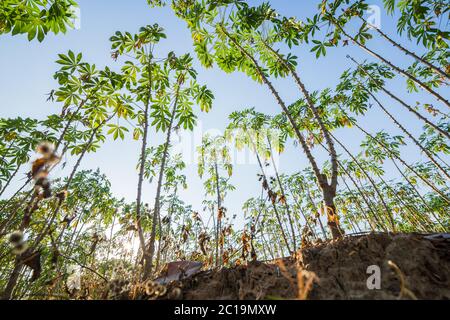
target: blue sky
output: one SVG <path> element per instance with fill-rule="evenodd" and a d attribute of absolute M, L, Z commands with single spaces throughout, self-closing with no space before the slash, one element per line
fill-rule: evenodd
<path fill-rule="evenodd" d="M 85 60 L 101 68 L 107 65 L 114 69 L 121 67 L 110 58 L 110 45 L 108 39 L 116 30 L 135 32 L 143 25 L 157 23 L 164 27 L 168 38 L 161 43 L 160 52 L 174 51 L 178 54 L 193 52 L 190 35 L 183 21 L 176 18 L 169 8 L 153 9 L 148 7 L 145 0 L 120 1 L 116 0 L 78 0 L 81 11 L 81 29 L 71 31 L 64 35 L 50 35 L 41 43 L 27 41 L 25 36 L 1 36 L 0 44 L 0 117 L 30 117 L 42 119 L 52 113 L 58 113 L 61 107 L 56 103 L 46 102 L 46 94 L 57 86 L 52 76 L 57 69 L 55 62 L 58 53 L 64 53 L 70 49 L 76 52 L 83 52 Z M 227 124 L 227 117 L 234 110 L 253 107 L 262 112 L 274 114 L 279 112 L 279 107 L 266 89 L 239 73 L 229 75 L 217 69 L 205 70 L 196 63 L 199 73 L 198 82 L 208 84 L 216 97 L 212 112 L 198 116 L 204 130 L 211 129 L 223 130 Z M 135 169 L 140 145 L 130 138 L 125 141 L 108 141 L 98 153 L 87 156 L 83 162 L 82 168 L 100 168 L 110 179 L 113 191 L 117 197 L 133 201 L 136 196 L 137 173 Z M 350 54 L 360 60 L 371 58 L 354 45 L 343 48 L 330 50 L 327 56 L 318 60 L 309 52 L 309 48 L 294 48 L 294 52 L 299 58 L 299 69 L 309 90 L 313 91 L 335 86 L 341 73 L 350 66 L 345 54 Z M 260 186 L 256 177 L 257 165 L 237 165 L 231 182 L 238 189 L 230 194 L 224 203 L 231 213 L 241 216 L 241 206 L 245 200 L 259 194 Z M 282 15 L 295 16 L 301 19 L 313 15 L 320 0 L 275 0 L 270 2 Z M 182 193 L 182 198 L 200 211 L 203 197 L 201 181 L 197 176 L 197 169 L 194 163 L 185 170 L 190 188 Z M 293 146 L 291 141 L 286 151 L 280 158 L 280 171 L 290 173 L 303 168 L 308 164 L 300 149 Z M 378 111 L 371 111 L 360 123 L 371 132 L 384 129 L 394 133 L 401 133 Z M 370 43 L 370 47 L 402 66 L 412 62 L 386 42 L 376 37 Z M 395 113 L 405 126 L 413 132 L 420 132 L 420 124 L 409 114 L 386 97 L 381 98 L 387 107 Z M 407 95 L 402 77 L 390 82 L 390 89 L 412 104 L 416 101 L 433 102 L 430 97 L 422 94 Z M 288 103 L 294 102 L 299 96 L 297 89 L 291 80 L 274 81 L 277 88 Z M 357 151 L 362 136 L 356 131 L 352 129 L 338 132 L 339 136 L 352 151 Z M 411 49 L 416 49 L 415 44 L 396 37 L 393 19 L 383 14 L 381 20 L 383 30 Z M 407 147 L 403 149 L 403 156 L 411 162 L 422 158 L 416 149 Z M 153 187 L 146 184 L 144 191 L 144 201 L 153 202 L 155 192 Z M 150 144 L 155 145 L 161 142 L 161 136 L 150 135 Z M 369 3 L 381 6 L 381 1 L 374 1 Z M 396 176 L 395 172 L 389 172 L 388 178 Z M 56 177 L 65 172 L 54 172 Z M 319 159 L 324 160 L 323 155 L 319 153 Z M 248 1 L 255 4 L 263 1 Z M 448 96 L 448 91 L 441 94 Z"/>

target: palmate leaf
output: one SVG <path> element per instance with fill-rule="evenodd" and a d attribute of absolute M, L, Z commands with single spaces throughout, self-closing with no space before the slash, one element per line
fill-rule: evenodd
<path fill-rule="evenodd" d="M 56 97 L 58 102 L 64 102 L 64 106 L 77 105 L 80 100 L 81 99 L 76 90 L 74 90 L 70 87 L 66 86 L 68 87 L 63 87 L 58 91 L 55 94 Z"/>
<path fill-rule="evenodd" d="M 148 3 L 150 7 L 161 7 L 166 5 L 166 1 L 162 0 L 147 0 L 147 4 Z"/>
<path fill-rule="evenodd" d="M 355 39 L 361 43 L 361 44 L 365 45 L 367 40 L 371 39 L 372 37 L 372 35 L 368 32 L 368 28 L 366 24 L 364 23 L 359 30 L 358 34 L 356 36 L 355 34 Z"/>
<path fill-rule="evenodd" d="M 171 115 L 169 108 L 164 104 L 155 104 L 151 106 L 152 111 L 150 115 L 153 119 L 151 125 L 157 127 L 155 127 L 156 131 L 166 131 L 170 123 L 170 119 Z"/>
<path fill-rule="evenodd" d="M 133 51 L 135 48 L 135 41 L 136 39 L 128 32 L 123 33 L 119 31 L 117 31 L 114 36 L 113 35 L 110 39 L 111 44 L 112 42 L 111 48 L 114 50 L 118 50 L 120 54 Z"/>
<path fill-rule="evenodd" d="M 124 104 L 120 102 L 116 104 L 115 111 L 117 112 L 117 116 L 120 118 L 128 119 L 129 117 L 133 117 L 134 115 L 133 107 L 127 104 Z M 118 101 L 115 99 L 111 100 L 114 101 Z"/>
<path fill-rule="evenodd" d="M 223 52 L 216 54 L 216 55 L 215 59 L 217 64 L 221 69 L 227 73 L 231 73 L 235 71 L 237 67 L 237 62 L 233 53 L 229 52 Z"/>
<path fill-rule="evenodd" d="M 395 0 L 383 0 L 384 5 L 388 13 L 391 14 L 394 12 L 395 8 Z"/>
<path fill-rule="evenodd" d="M 312 40 L 313 43 L 316 44 L 311 50 L 311 52 L 315 52 L 316 54 L 316 58 L 319 58 L 321 55 L 326 56 L 326 47 L 331 47 L 332 45 L 331 43 L 327 42 L 322 42 L 318 40 Z"/>
<path fill-rule="evenodd" d="M 124 77 L 126 83 L 131 83 L 134 85 L 136 85 L 137 81 L 137 75 L 139 71 L 140 73 L 140 68 L 130 61 L 126 61 L 124 66 L 122 67 L 123 79 Z"/>
<path fill-rule="evenodd" d="M 205 86 L 198 87 L 195 94 L 195 98 L 197 103 L 200 107 L 203 112 L 209 112 L 212 107 L 213 99 L 214 101 L 214 96 L 212 92 L 204 85 Z"/>
<path fill-rule="evenodd" d="M 36 38 L 36 34 L 39 42 L 42 42 L 44 39 L 47 32 L 44 26 L 45 25 L 39 25 L 35 26 L 31 26 L 30 30 L 28 32 L 28 36 L 27 34 L 28 41 L 31 41 Z"/>
<path fill-rule="evenodd" d="M 191 103 L 187 102 L 182 103 L 184 104 L 180 104 L 176 114 L 176 118 L 178 119 L 178 126 L 182 126 L 184 130 L 193 130 L 196 123 L 196 117 L 192 110 Z"/>
<path fill-rule="evenodd" d="M 48 0 L 44 1 L 32 0 L 23 1 L 13 0 L 2 0 L 6 3 L 1 4 L 5 6 L 0 8 L 1 18 L 5 20 L 5 27 L 0 32 L 3 33 L 11 31 L 11 35 L 26 34 L 29 41 L 36 39 L 41 43 L 49 31 L 55 34 L 67 32 L 67 27 L 74 28 L 71 19 L 75 18 L 73 9 L 79 6 L 74 0 Z"/>
<path fill-rule="evenodd" d="M 125 132 L 128 132 L 129 130 L 128 128 L 118 125 L 112 124 L 108 124 L 109 129 L 110 128 L 107 133 L 109 135 L 113 134 L 113 139 L 116 140 L 120 137 L 121 140 L 124 140 L 125 136 Z"/>
<path fill-rule="evenodd" d="M 205 68 L 211 68 L 213 65 L 214 60 L 212 55 L 208 52 L 208 49 L 205 41 L 202 42 L 198 42 L 194 43 L 194 49 L 197 54 L 197 56 L 201 63 Z"/>
<path fill-rule="evenodd" d="M 63 66 L 60 70 L 66 70 L 71 72 L 75 71 L 78 66 L 80 66 L 80 65 L 82 58 L 82 53 L 78 53 L 76 56 L 73 51 L 69 50 L 67 54 L 58 54 L 59 58 L 56 62 L 57 63 Z"/>
<path fill-rule="evenodd" d="M 135 128 L 133 132 L 133 139 L 135 140 L 139 140 L 140 136 L 143 135 L 143 130 L 140 128 Z"/>

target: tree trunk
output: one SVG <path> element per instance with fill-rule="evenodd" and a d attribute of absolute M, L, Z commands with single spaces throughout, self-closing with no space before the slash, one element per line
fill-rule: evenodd
<path fill-rule="evenodd" d="M 327 197 L 328 199 L 327 203 L 333 202 L 335 194 L 335 190 L 337 182 L 337 177 L 333 177 L 331 185 L 328 182 L 326 176 L 321 173 L 315 159 L 312 154 L 310 149 L 307 144 L 305 139 L 301 133 L 298 126 L 289 111 L 286 105 L 271 83 L 267 78 L 255 58 L 244 49 L 226 30 L 222 25 L 222 30 L 228 38 L 241 52 L 244 55 L 251 60 L 259 76 L 268 87 L 290 122 L 299 141 L 303 150 L 305 153 L 312 167 L 314 173 L 323 192 L 323 198 Z M 337 213 L 334 208 L 333 214 L 330 212 L 329 218 L 336 219 L 336 221 L 332 222 L 330 226 L 334 228 L 333 236 L 337 235 L 335 223 L 337 221 Z M 343 234 L 342 230 L 338 234 L 342 234 Z M 333 206 L 328 208 L 334 207 L 333 203 Z"/>
<path fill-rule="evenodd" d="M 144 121 L 143 126 L 144 126 L 141 149 L 140 159 L 140 163 L 138 179 L 137 195 L 136 206 L 136 225 L 138 232 L 140 246 L 143 256 L 144 263 L 144 267 L 143 278 L 145 279 L 146 271 L 147 273 L 148 262 L 150 258 L 146 250 L 144 234 L 141 223 L 142 215 L 141 211 L 142 209 L 142 188 L 144 176 L 145 160 L 146 156 L 147 142 L 149 126 L 149 111 L 150 105 L 152 98 L 151 96 L 152 92 L 152 71 L 151 58 L 150 58 L 147 66 L 149 77 L 149 82 L 148 95 L 147 100 L 145 104 L 144 117 Z"/>
<path fill-rule="evenodd" d="M 218 257 L 219 256 L 218 247 L 219 240 L 218 235 L 218 228 L 215 216 L 214 207 L 213 205 L 211 208 L 211 213 L 213 221 L 214 230 L 215 242 L 215 250 L 214 255 L 215 261 L 214 259 L 216 268 L 217 267 L 219 266 Z"/>
<path fill-rule="evenodd" d="M 380 200 L 381 201 L 386 213 L 390 219 L 391 229 L 394 233 L 396 231 L 394 219 L 390 208 L 386 203 L 383 197 L 376 184 L 373 180 L 372 178 L 365 169 L 356 158 L 351 153 L 337 138 L 332 135 L 334 139 L 344 150 L 352 159 L 355 163 L 357 165 L 367 178 L 373 187 Z"/>
<path fill-rule="evenodd" d="M 166 141 L 164 147 L 160 170 L 158 180 L 157 190 L 155 200 L 155 204 L 153 212 L 152 226 L 149 247 L 148 262 L 147 260 L 144 269 L 144 280 L 148 279 L 152 272 L 153 264 L 153 259 L 155 248 L 156 231 L 156 227 L 160 213 L 160 198 L 162 185 L 164 176 L 164 172 L 167 160 L 170 143 L 171 134 L 177 108 L 180 87 L 180 83 L 178 82 L 175 99 L 174 105 L 171 114 L 170 122 L 167 131 Z"/>
<path fill-rule="evenodd" d="M 330 159 L 332 167 L 331 187 L 336 190 L 337 186 L 338 171 L 337 156 L 333 141 L 330 136 L 330 132 L 326 127 L 320 115 L 318 110 L 315 105 L 310 94 L 301 80 L 299 75 L 285 60 L 280 54 L 271 47 L 263 40 L 264 45 L 272 52 L 283 65 L 283 66 L 289 70 L 295 81 L 300 91 L 304 96 L 306 100 L 308 108 L 309 108 L 318 124 L 321 131 L 327 144 L 329 151 Z"/>
<path fill-rule="evenodd" d="M 172 201 L 168 210 L 168 219 L 166 231 L 165 233 L 166 235 L 163 248 L 166 249 L 168 245 L 169 236 L 170 237 L 172 232 L 171 228 L 171 224 L 174 207 L 174 203 L 177 195 L 178 188 L 176 185 L 174 190 L 173 197 Z M 162 261 L 167 261 L 167 250 L 165 250 L 164 249 Z"/>
<path fill-rule="evenodd" d="M 221 201 L 220 188 L 220 177 L 218 172 L 218 168 L 217 159 L 215 160 L 215 164 L 216 188 L 217 198 L 218 210 L 217 221 L 216 226 L 217 224 L 217 231 L 216 229 L 217 234 L 216 253 L 216 266 L 220 266 L 222 265 L 223 255 L 223 241 L 224 243 L 222 228 L 222 215 L 221 210 L 223 210 Z"/>
<path fill-rule="evenodd" d="M 327 186 L 322 186 L 323 190 L 324 202 L 324 208 L 327 215 L 328 225 L 334 240 L 343 236 L 343 233 L 339 225 L 336 214 L 336 207 L 334 203 L 335 191 L 331 187 Z"/>

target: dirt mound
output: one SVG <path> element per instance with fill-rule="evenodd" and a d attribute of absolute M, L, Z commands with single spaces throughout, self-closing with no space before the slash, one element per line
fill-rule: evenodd
<path fill-rule="evenodd" d="M 450 235 L 395 234 L 397 235 L 379 233 L 360 236 L 353 236 L 335 241 L 331 241 L 303 249 L 293 257 L 271 262 L 254 262 L 236 268 L 205 271 L 169 286 L 181 287 L 182 294 L 179 298 L 190 300 L 203 299 L 295 299 L 299 298 L 320 299 L 450 299 Z M 377 275 L 369 266 L 379 266 L 381 289 L 368 289 L 367 282 L 369 277 Z"/>

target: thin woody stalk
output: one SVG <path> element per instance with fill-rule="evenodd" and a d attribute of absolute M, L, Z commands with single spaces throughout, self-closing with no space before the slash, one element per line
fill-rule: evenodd
<path fill-rule="evenodd" d="M 164 176 L 164 172 L 167 160 L 169 149 L 172 130 L 176 112 L 178 106 L 179 94 L 181 86 L 181 82 L 184 76 L 180 76 L 177 82 L 177 87 L 175 95 L 175 99 L 171 114 L 169 125 L 167 129 L 167 134 L 163 152 L 159 175 L 158 179 L 157 190 L 155 198 L 155 204 L 153 212 L 152 226 L 150 238 L 149 253 L 149 259 L 146 264 L 144 268 L 144 279 L 146 279 L 151 275 L 153 266 L 153 258 L 155 249 L 156 229 L 157 220 L 160 218 L 160 201 L 161 189 L 163 181 Z"/>
<path fill-rule="evenodd" d="M 315 159 L 312 154 L 310 149 L 308 146 L 304 137 L 300 131 L 296 122 L 290 113 L 286 105 L 272 84 L 267 78 L 256 60 L 250 53 L 245 50 L 237 40 L 232 37 L 224 27 L 220 25 L 222 31 L 227 37 L 240 51 L 244 55 L 252 62 L 262 82 L 267 85 L 272 94 L 275 98 L 290 122 L 299 141 L 301 146 L 307 157 L 312 167 L 314 173 L 323 193 L 324 207 L 326 208 L 328 221 L 328 225 L 332 234 L 333 238 L 340 238 L 344 233 L 338 224 L 338 217 L 334 203 L 334 198 L 336 195 L 335 185 L 337 184 L 337 178 L 332 179 L 331 185 L 328 183 L 326 175 L 322 174 Z"/>
<path fill-rule="evenodd" d="M 361 15 L 357 15 L 363 22 L 372 27 L 387 41 L 407 55 L 411 56 L 412 57 L 417 61 L 425 65 L 439 74 L 439 75 L 448 79 L 450 79 L 450 75 L 443 70 L 424 59 L 420 57 L 416 54 L 393 40 L 387 35 L 377 27 L 373 25 L 368 23 Z"/>
<path fill-rule="evenodd" d="M 450 134 L 433 123 L 426 118 L 418 112 L 412 107 L 407 104 L 401 99 L 392 93 L 383 86 L 381 84 L 377 87 L 393 99 L 398 102 L 410 112 L 414 114 L 416 116 L 421 120 L 438 132 L 449 139 L 450 139 Z M 372 75 L 362 68 L 361 64 L 357 62 L 354 58 L 348 55 L 347 54 L 347 58 L 348 58 L 354 62 L 362 72 L 363 72 L 370 78 L 376 82 L 376 80 Z"/>
<path fill-rule="evenodd" d="M 142 188 L 144 176 L 145 162 L 145 158 L 147 146 L 148 133 L 149 129 L 149 113 L 150 105 L 152 98 L 152 69 L 151 52 L 148 60 L 147 69 L 149 80 L 148 94 L 146 99 L 144 112 L 143 133 L 141 148 L 139 168 L 138 183 L 137 189 L 136 210 L 136 225 L 138 233 L 140 245 L 141 250 L 143 255 L 144 263 L 148 269 L 148 264 L 147 262 L 150 258 L 147 252 L 145 242 L 144 234 L 141 222 L 142 216 L 141 212 L 142 210 Z M 143 278 L 149 272 L 144 268 Z"/>
<path fill-rule="evenodd" d="M 353 37 L 348 34 L 332 15 L 329 15 L 331 23 L 336 26 L 345 36 L 351 40 L 362 49 L 372 56 L 378 59 L 395 70 L 395 71 L 411 80 L 417 84 L 430 94 L 450 108 L 450 102 L 443 97 L 438 93 L 433 90 L 427 85 L 420 80 L 401 68 L 396 66 L 392 63 L 383 57 L 367 47 Z"/>

